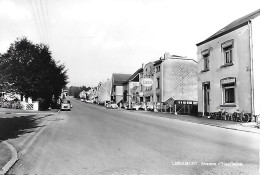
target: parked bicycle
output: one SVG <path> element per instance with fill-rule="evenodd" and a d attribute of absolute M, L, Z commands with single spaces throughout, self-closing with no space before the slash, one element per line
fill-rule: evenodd
<path fill-rule="evenodd" d="M 245 113 L 245 112 L 243 109 L 240 113 L 238 109 L 238 112 L 234 112 L 232 116 L 233 120 L 233 121 L 242 122 L 249 122 L 253 119 L 252 118 L 251 114 Z"/>

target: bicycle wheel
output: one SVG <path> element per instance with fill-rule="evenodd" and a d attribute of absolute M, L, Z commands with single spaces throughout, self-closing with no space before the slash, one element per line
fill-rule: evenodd
<path fill-rule="evenodd" d="M 244 114 L 243 118 L 242 119 L 243 122 L 249 122 L 249 115 L 248 114 Z"/>
<path fill-rule="evenodd" d="M 235 111 L 232 115 L 232 117 L 233 121 L 237 121 L 237 113 Z"/>

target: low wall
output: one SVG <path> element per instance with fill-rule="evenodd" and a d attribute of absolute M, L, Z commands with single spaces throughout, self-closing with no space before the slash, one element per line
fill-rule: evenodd
<path fill-rule="evenodd" d="M 31 103 L 26 102 L 22 101 L 23 102 L 17 101 L 6 101 L 4 102 L 0 102 L 0 107 L 5 108 L 18 109 L 29 110 L 34 111 L 38 111 L 39 109 L 39 103 L 38 101 L 34 101 Z"/>

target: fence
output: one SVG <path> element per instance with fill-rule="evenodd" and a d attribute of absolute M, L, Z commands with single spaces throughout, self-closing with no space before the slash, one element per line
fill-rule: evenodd
<path fill-rule="evenodd" d="M 16 101 L 0 101 L 0 107 L 3 108 L 18 109 L 29 110 L 38 111 L 39 109 L 39 102 L 37 101 L 35 101 L 31 103 Z"/>
<path fill-rule="evenodd" d="M 196 101 L 176 100 L 170 100 L 172 101 L 167 101 L 164 103 L 157 103 L 156 107 L 157 111 L 162 112 L 166 112 L 178 114 L 187 115 L 197 115 L 198 106 Z"/>

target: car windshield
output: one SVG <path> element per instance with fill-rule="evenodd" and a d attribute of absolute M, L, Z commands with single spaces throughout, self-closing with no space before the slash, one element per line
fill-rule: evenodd
<path fill-rule="evenodd" d="M 70 101 L 69 100 L 65 100 L 61 103 L 68 104 L 70 104 Z"/>

